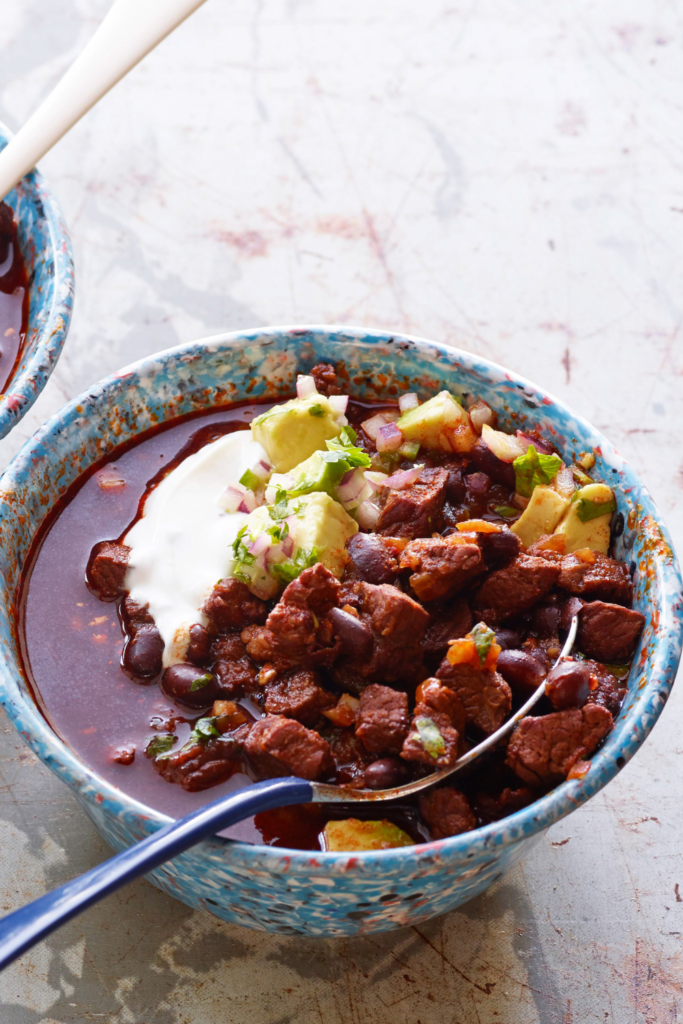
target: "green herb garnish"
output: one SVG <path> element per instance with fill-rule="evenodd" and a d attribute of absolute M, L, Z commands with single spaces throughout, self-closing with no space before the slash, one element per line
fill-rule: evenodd
<path fill-rule="evenodd" d="M 296 553 L 292 559 L 274 564 L 270 570 L 273 576 L 280 582 L 286 585 L 296 579 L 304 570 L 316 564 L 319 560 L 319 553 L 317 548 L 314 547 L 309 551 L 301 547 Z"/>
<path fill-rule="evenodd" d="M 530 444 L 525 455 L 519 456 L 514 460 L 513 465 L 515 471 L 516 485 L 516 492 L 523 496 L 530 498 L 535 486 L 548 484 L 553 480 L 562 465 L 562 461 L 559 456 L 542 453 L 538 452 L 533 444 Z"/>
<path fill-rule="evenodd" d="M 247 566 L 253 565 L 257 557 L 250 553 L 243 539 L 247 533 L 247 526 L 245 525 L 239 531 L 232 545 L 233 555 L 236 561 Z"/>
<path fill-rule="evenodd" d="M 492 644 L 495 639 L 495 633 L 486 625 L 482 621 L 473 627 L 470 634 L 471 638 L 474 642 L 476 648 L 480 663 L 483 667 Z"/>
<path fill-rule="evenodd" d="M 308 411 L 310 416 L 318 417 L 322 417 L 325 415 L 325 411 L 322 406 L 318 402 L 310 407 Z"/>
<path fill-rule="evenodd" d="M 213 679 L 213 675 L 207 673 L 195 678 L 191 684 L 190 688 L 190 692 L 195 692 L 207 686 Z"/>
<path fill-rule="evenodd" d="M 206 717 L 200 719 L 196 722 L 188 740 L 188 744 L 193 743 L 204 743 L 213 738 L 221 735 L 215 724 L 216 717 Z"/>
<path fill-rule="evenodd" d="M 494 507 L 494 511 L 503 518 L 510 519 L 518 517 L 521 513 L 520 509 L 510 506 L 503 505 Z"/>
<path fill-rule="evenodd" d="M 623 680 L 629 677 L 628 676 L 630 671 L 630 665 L 626 664 L 612 664 L 604 663 L 604 668 L 619 680 Z"/>
<path fill-rule="evenodd" d="M 446 751 L 446 744 L 440 731 L 433 721 L 426 717 L 420 717 L 415 720 L 414 724 L 421 744 L 426 752 L 435 760 Z"/>
<path fill-rule="evenodd" d="M 255 491 L 262 486 L 262 481 L 252 470 L 247 469 L 239 479 L 239 483 L 246 488 L 250 490 Z"/>
<path fill-rule="evenodd" d="M 576 514 L 581 522 L 585 523 L 600 516 L 613 513 L 617 507 L 615 499 L 613 495 L 607 502 L 597 502 L 584 498 L 579 498 L 576 502 Z"/>
<path fill-rule="evenodd" d="M 266 531 L 276 543 L 282 542 L 289 534 L 289 524 L 284 520 L 278 525 L 274 525 L 268 528 Z"/>
<path fill-rule="evenodd" d="M 349 468 L 369 468 L 372 461 L 370 456 L 355 445 L 357 434 L 349 425 L 343 427 L 338 437 L 325 441 L 329 452 L 320 454 L 325 462 L 345 461 Z"/>
<path fill-rule="evenodd" d="M 148 758 L 154 759 L 163 755 L 169 752 L 176 742 L 177 738 L 174 734 L 165 733 L 154 736 L 150 739 L 145 749 L 145 753 Z"/>

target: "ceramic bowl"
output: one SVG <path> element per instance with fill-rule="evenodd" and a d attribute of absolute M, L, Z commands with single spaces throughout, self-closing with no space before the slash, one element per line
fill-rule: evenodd
<path fill-rule="evenodd" d="M 441 914 L 481 893 L 522 856 L 550 825 L 577 808 L 611 780 L 640 747 L 662 710 L 674 678 L 681 647 L 681 579 L 668 534 L 646 489 L 609 443 L 582 418 L 526 380 L 463 351 L 407 337 L 349 328 L 258 329 L 215 337 L 149 357 L 94 386 L 52 418 L 21 451 L 0 481 L 0 700 L 25 740 L 50 768 L 70 786 L 105 839 L 118 851 L 140 839 L 169 819 L 130 798 L 89 769 L 50 729 L 31 698 L 17 652 L 16 603 L 21 571 L 36 531 L 67 487 L 92 464 L 148 427 L 192 411 L 245 398 L 291 395 L 296 375 L 321 359 L 347 365 L 355 395 L 396 394 L 408 388 L 427 394 L 443 387 L 484 396 L 509 426 L 535 424 L 553 438 L 567 457 L 594 448 L 597 457 L 596 478 L 608 481 L 616 492 L 622 526 L 616 553 L 635 570 L 635 604 L 648 618 L 630 678 L 628 696 L 614 728 L 583 779 L 566 782 L 535 803 L 501 821 L 460 836 L 421 846 L 362 854 L 325 854 L 252 846 L 216 838 L 202 843 L 151 874 L 154 884 L 185 903 L 237 924 L 279 932 L 327 936 L 386 930 Z"/>
<path fill-rule="evenodd" d="M 27 333 L 20 360 L 0 399 L 0 438 L 4 438 L 33 404 L 43 389 L 60 356 L 71 320 L 74 289 L 74 271 L 70 237 L 58 204 L 40 173 L 35 170 L 26 175 L 4 201 L 13 209 L 18 226 L 18 239 L 29 282 L 29 316 Z M 12 133 L 0 123 L 0 151 L 9 142 Z"/>

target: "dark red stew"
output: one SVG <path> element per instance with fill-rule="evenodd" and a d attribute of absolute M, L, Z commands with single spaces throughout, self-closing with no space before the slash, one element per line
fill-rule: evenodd
<path fill-rule="evenodd" d="M 257 779 L 291 774 L 357 788 L 388 788 L 452 764 L 466 749 L 491 733 L 546 679 L 546 696 L 500 747 L 467 772 L 412 801 L 382 805 L 382 816 L 415 843 L 444 838 L 501 818 L 527 805 L 568 776 L 582 776 L 621 708 L 629 666 L 644 620 L 631 606 L 633 589 L 630 568 L 593 547 L 567 549 L 570 533 L 560 529 L 537 537 L 515 527 L 561 466 L 583 524 L 610 517 L 614 507 L 596 505 L 585 468 L 563 466 L 552 445 L 533 431 L 520 435 L 526 456 L 505 462 L 505 435 L 481 429 L 496 426 L 495 415 L 480 401 L 470 408 L 473 439 L 466 452 L 394 443 L 362 428 L 377 412 L 396 410 L 396 402 L 372 405 L 351 400 L 346 411 L 355 447 L 390 476 L 378 494 L 375 518 L 347 541 L 347 564 L 340 580 L 319 560 L 300 568 L 280 594 L 267 600 L 256 597 L 239 573 L 218 582 L 194 627 L 184 661 L 162 669 L 163 642 L 148 608 L 136 604 L 125 589 L 129 550 L 121 543 L 151 486 L 184 458 L 227 432 L 247 429 L 264 405 L 237 405 L 164 425 L 117 452 L 78 483 L 58 506 L 37 542 L 23 592 L 22 631 L 26 670 L 49 723 L 86 763 L 134 798 L 175 816 Z M 306 807 L 271 811 L 229 830 L 235 839 L 316 850 L 329 820 L 377 818 L 377 804 L 361 807 Z M 581 611 L 576 652 L 553 669 L 572 615 Z M 341 392 L 334 367 L 320 365 L 311 372 L 321 396 Z"/>
<path fill-rule="evenodd" d="M 0 202 L 0 393 L 5 391 L 8 382 L 18 364 L 27 329 L 29 308 L 27 275 L 22 259 L 17 237 L 17 231 L 12 211 L 6 204 Z"/>

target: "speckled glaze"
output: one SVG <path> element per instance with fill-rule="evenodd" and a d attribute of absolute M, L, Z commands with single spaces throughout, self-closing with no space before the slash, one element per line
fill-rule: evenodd
<path fill-rule="evenodd" d="M 33 404 L 43 389 L 59 358 L 68 332 L 72 313 L 74 289 L 74 268 L 69 234 L 58 204 L 40 173 L 35 170 L 26 175 L 4 200 L 14 211 L 18 226 L 18 239 L 28 277 L 30 294 L 28 330 L 20 359 L 4 393 L 0 394 L 0 438 L 5 437 Z M 0 151 L 7 145 L 13 133 L 0 123 Z"/>
<path fill-rule="evenodd" d="M 269 328 L 225 335 L 180 347 L 142 361 L 97 384 L 54 416 L 20 452 L 0 481 L 0 572 L 3 580 L 0 608 L 0 700 L 27 743 L 73 790 L 101 833 L 115 849 L 122 849 L 169 819 L 123 795 L 80 761 L 50 729 L 37 710 L 25 682 L 17 652 L 15 604 L 22 567 L 35 532 L 57 499 L 84 469 L 139 432 L 178 415 L 243 398 L 291 394 L 296 374 L 320 359 L 346 364 L 353 394 L 369 397 L 415 389 L 425 396 L 440 388 L 483 395 L 510 427 L 533 423 L 554 439 L 567 458 L 586 449 L 596 450 L 596 477 L 612 484 L 626 525 L 617 542 L 617 554 L 635 568 L 635 604 L 648 618 L 634 663 L 626 702 L 613 730 L 583 779 L 566 782 L 526 809 L 474 832 L 418 847 L 354 855 L 287 851 L 214 839 L 197 846 L 152 874 L 151 881 L 174 897 L 236 924 L 279 932 L 326 936 L 386 930 L 441 914 L 478 895 L 517 861 L 550 824 L 570 813 L 610 781 L 639 748 L 661 712 L 673 682 L 680 655 L 683 626 L 681 577 L 668 534 L 646 489 L 605 438 L 566 407 L 530 383 L 468 353 L 408 337 L 343 327 Z"/>

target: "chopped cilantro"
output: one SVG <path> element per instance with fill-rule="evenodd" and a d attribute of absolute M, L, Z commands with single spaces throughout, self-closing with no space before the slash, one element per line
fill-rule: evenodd
<path fill-rule="evenodd" d="M 534 445 L 530 444 L 525 455 L 518 456 L 513 463 L 515 473 L 517 494 L 530 498 L 535 486 L 548 484 L 553 480 L 562 465 L 562 461 L 559 456 L 537 452 Z"/>
<path fill-rule="evenodd" d="M 512 506 L 503 505 L 499 506 L 495 506 L 494 511 L 503 518 L 510 519 L 520 516 L 521 510 Z"/>
<path fill-rule="evenodd" d="M 177 738 L 175 735 L 168 733 L 157 735 L 151 738 L 146 746 L 145 753 L 147 757 L 153 759 L 163 755 L 169 752 L 175 743 Z"/>
<path fill-rule="evenodd" d="M 369 468 L 371 464 L 371 457 L 354 444 L 357 436 L 352 427 L 344 426 L 338 437 L 326 441 L 328 453 L 321 453 L 324 461 L 328 462 L 345 461 L 349 468 Z"/>
<path fill-rule="evenodd" d="M 488 654 L 492 644 L 495 639 L 495 634 L 489 627 L 480 621 L 471 631 L 470 636 L 474 642 L 481 666 L 485 663 Z"/>
<path fill-rule="evenodd" d="M 209 672 L 195 678 L 191 684 L 190 688 L 190 692 L 195 692 L 205 687 L 213 680 L 213 676 Z"/>
<path fill-rule="evenodd" d="M 239 479 L 240 484 L 249 490 L 255 491 L 262 485 L 262 481 L 251 469 L 247 469 Z"/>
<path fill-rule="evenodd" d="M 613 513 L 617 507 L 615 499 L 613 495 L 607 502 L 597 502 L 584 498 L 579 497 L 576 503 L 576 514 L 580 521 L 585 523 L 600 516 Z"/>
<path fill-rule="evenodd" d="M 626 664 L 606 663 L 605 662 L 604 667 L 606 669 L 619 680 L 623 680 L 627 679 L 630 671 L 630 665 Z"/>
<path fill-rule="evenodd" d="M 239 531 L 232 545 L 232 549 L 235 560 L 247 566 L 253 565 L 257 557 L 250 553 L 243 539 L 247 533 L 247 528 L 245 524 Z"/>
<path fill-rule="evenodd" d="M 204 743 L 213 738 L 221 735 L 215 724 L 215 717 L 206 717 L 198 720 L 195 724 L 189 738 L 188 743 Z"/>
<path fill-rule="evenodd" d="M 322 417 L 325 415 L 325 411 L 322 406 L 318 402 L 310 407 L 308 411 L 310 416 L 318 417 Z"/>
<path fill-rule="evenodd" d="M 415 720 L 414 725 L 424 750 L 435 760 L 446 751 L 446 746 L 442 734 L 436 725 L 430 718 L 424 717 L 420 717 Z"/>
<path fill-rule="evenodd" d="M 274 525 L 267 529 L 266 531 L 276 543 L 282 542 L 286 538 L 289 533 L 289 525 L 286 521 L 282 521 L 279 525 Z"/>
<path fill-rule="evenodd" d="M 296 579 L 304 570 L 316 564 L 319 560 L 319 551 L 314 547 L 309 551 L 300 547 L 292 559 L 282 562 L 274 564 L 271 569 L 271 573 L 280 582 L 286 585 Z"/>

